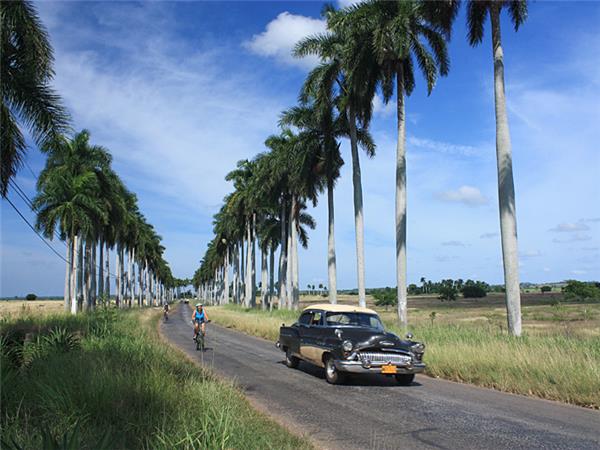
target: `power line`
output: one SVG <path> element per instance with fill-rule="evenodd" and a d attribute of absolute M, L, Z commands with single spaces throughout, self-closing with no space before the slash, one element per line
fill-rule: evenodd
<path fill-rule="evenodd" d="M 35 228 L 19 210 L 12 202 L 7 196 L 5 199 L 12 207 L 22 219 L 34 232 L 44 243 L 54 253 L 63 261 L 68 264 L 68 261 L 53 248 L 47 241 Z"/>

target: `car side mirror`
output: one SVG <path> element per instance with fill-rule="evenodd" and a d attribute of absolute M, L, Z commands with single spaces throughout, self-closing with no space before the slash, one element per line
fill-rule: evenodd
<path fill-rule="evenodd" d="M 410 340 L 411 339 L 413 338 L 413 334 L 409 332 L 406 334 L 406 338 Z"/>
<path fill-rule="evenodd" d="M 342 333 L 342 331 L 341 330 L 336 328 L 334 332 L 335 335 L 340 339 L 341 339 Z"/>

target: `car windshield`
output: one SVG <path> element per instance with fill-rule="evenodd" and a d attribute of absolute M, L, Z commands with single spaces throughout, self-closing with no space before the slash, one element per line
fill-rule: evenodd
<path fill-rule="evenodd" d="M 383 325 L 377 315 L 373 314 L 354 312 L 328 312 L 326 316 L 326 322 L 328 326 L 333 326 L 337 327 L 341 326 L 358 327 L 367 328 L 379 331 L 384 331 Z"/>

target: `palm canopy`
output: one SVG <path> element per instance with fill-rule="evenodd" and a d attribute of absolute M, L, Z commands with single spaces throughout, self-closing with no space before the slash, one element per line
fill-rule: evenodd
<path fill-rule="evenodd" d="M 467 4 L 467 15 L 468 37 L 470 45 L 475 46 L 479 44 L 483 40 L 485 22 L 492 8 L 497 8 L 500 10 L 503 8 L 507 8 L 516 32 L 527 18 L 528 13 L 527 0 L 506 0 L 502 1 L 494 0 L 470 0 Z"/>
<path fill-rule="evenodd" d="M 21 0 L 0 2 L 0 88 L 2 95 L 0 118 L 1 140 L 0 138 L 1 156 L 0 195 L 6 196 L 9 182 L 16 173 L 22 162 L 26 149 L 26 140 L 19 124 L 24 125 L 38 145 L 43 146 L 46 141 L 54 138 L 68 128 L 68 116 L 62 105 L 59 97 L 49 85 L 53 77 L 53 52 L 46 32 L 31 2 Z"/>
<path fill-rule="evenodd" d="M 360 30 L 367 33 L 371 50 L 380 68 L 379 80 L 385 103 L 389 101 L 394 91 L 394 84 L 397 73 L 402 73 L 402 93 L 410 96 L 415 86 L 415 62 L 426 81 L 428 94 L 432 91 L 439 76 L 448 75 L 450 65 L 446 41 L 451 31 L 447 22 L 452 19 L 436 19 L 429 4 L 437 2 L 409 1 L 395 2 L 370 0 L 371 1 L 348 7 L 333 17 L 333 26 L 341 29 Z M 455 2 L 448 2 L 447 16 L 453 17 L 456 13 Z"/>

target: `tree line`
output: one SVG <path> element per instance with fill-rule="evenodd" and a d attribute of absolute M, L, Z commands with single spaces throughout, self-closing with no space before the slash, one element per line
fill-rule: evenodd
<path fill-rule="evenodd" d="M 381 1 L 371 0 L 341 9 L 326 5 L 323 11 L 328 31 L 301 40 L 293 49 L 294 57 L 316 55 L 321 61 L 308 75 L 300 91 L 299 104 L 283 112 L 278 123 L 282 132 L 265 140 L 266 151 L 251 160 L 243 160 L 226 178 L 234 183 L 234 192 L 227 196 L 214 221 L 214 236 L 194 277 L 200 296 L 216 303 L 229 302 L 230 270 L 233 275 L 233 300 L 253 307 L 256 302 L 256 245 L 261 253 L 261 285 L 260 302 L 263 308 L 272 307 L 275 296 L 275 252 L 279 247 L 277 296 L 280 308 L 297 308 L 299 303 L 297 244 L 307 245 L 306 229 L 314 227 L 314 220 L 304 211 L 308 202 L 316 205 L 319 194 L 326 192 L 328 207 L 328 266 L 329 302 L 336 303 L 337 290 L 333 192 L 344 161 L 340 151 L 340 139 L 350 139 L 355 227 L 358 304 L 365 307 L 364 220 L 359 147 L 372 157 L 377 149 L 369 132 L 375 95 L 381 94 L 386 105 L 396 93 L 397 134 L 395 220 L 397 301 L 398 316 L 402 325 L 407 326 L 406 188 L 406 98 L 413 93 L 420 72 L 430 95 L 439 77 L 448 75 L 450 63 L 447 47 L 461 2 L 455 1 Z M 504 92 L 504 67 L 499 14 L 506 9 L 516 31 L 527 18 L 527 2 L 523 0 L 491 1 L 466 1 L 468 40 L 472 47 L 482 43 L 487 17 L 491 23 L 494 86 L 499 205 L 508 324 L 511 334 L 521 335 L 521 323 L 515 202 L 510 139 Z"/>
<path fill-rule="evenodd" d="M 125 307 L 162 304 L 172 298 L 174 281 L 171 271 L 163 256 L 162 239 L 140 211 L 136 195 L 128 189 L 112 167 L 112 157 L 107 149 L 90 143 L 90 133 L 86 130 L 73 134 L 69 114 L 50 84 L 53 77 L 53 52 L 48 35 L 32 3 L 25 1 L 0 2 L 1 36 L 1 57 L 2 123 L 0 192 L 5 199 L 10 188 L 17 190 L 37 215 L 35 228 L 50 240 L 57 236 L 66 243 L 64 295 L 65 310 L 75 313 L 92 309 L 101 303 L 106 304 L 111 298 L 111 276 L 115 278 L 116 290 L 114 295 L 117 306 Z M 30 202 L 14 180 L 27 150 L 24 128 L 28 131 L 41 151 L 46 155 L 46 163 L 37 180 L 37 195 Z M 115 275 L 110 272 L 110 251 L 115 252 Z"/>

